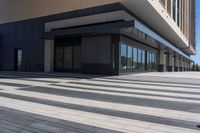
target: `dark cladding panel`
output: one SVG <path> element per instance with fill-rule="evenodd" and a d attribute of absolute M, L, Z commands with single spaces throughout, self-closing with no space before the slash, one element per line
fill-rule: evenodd
<path fill-rule="evenodd" d="M 86 73 L 106 74 L 111 74 L 112 72 L 111 54 L 111 37 L 109 36 L 97 36 L 95 37 L 91 37 L 83 38 L 82 41 L 82 62 L 83 72 Z"/>
<path fill-rule="evenodd" d="M 83 38 L 82 41 L 82 59 L 83 63 L 87 63 L 106 64 L 110 64 L 111 62 L 111 40 L 110 36 L 101 36 L 97 37 L 93 37 Z"/>
<path fill-rule="evenodd" d="M 43 71 L 44 65 L 44 41 L 41 37 L 43 36 L 44 29 L 44 25 L 42 21 L 37 19 L 30 21 L 23 21 L 7 24 L 0 25 L 1 43 L 0 41 L 1 49 L 1 63 L 0 61 L 1 70 L 5 70 L 10 71 L 14 70 L 15 62 L 15 54 L 14 56 L 15 49 L 22 49 L 22 71 Z"/>

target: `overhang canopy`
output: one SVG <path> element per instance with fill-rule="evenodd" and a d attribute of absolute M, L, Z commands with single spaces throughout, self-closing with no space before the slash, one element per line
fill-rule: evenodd
<path fill-rule="evenodd" d="M 112 33 L 125 35 L 131 37 L 131 34 L 135 34 L 125 30 L 124 29 L 136 28 L 159 42 L 165 47 L 169 49 L 174 51 L 184 57 L 190 60 L 191 60 L 191 58 L 165 39 L 155 32 L 143 24 L 139 21 L 132 17 L 127 13 L 123 11 L 118 11 L 120 12 L 114 12 L 112 19 L 108 19 L 107 22 L 104 16 L 103 22 L 100 18 L 99 21 L 95 20 L 96 23 L 88 24 L 89 21 L 86 21 L 87 16 L 79 18 L 73 18 L 79 21 L 78 25 L 73 24 L 70 28 L 69 23 L 67 23 L 67 20 L 63 20 L 49 23 L 47 23 L 46 27 L 45 38 L 48 39 L 53 39 L 60 36 L 66 36 L 81 35 L 85 35 L 108 34 L 112 34 Z M 55 22 L 62 23 L 61 27 L 59 27 L 59 25 Z M 110 14 L 109 12 L 109 16 L 112 16 L 112 11 Z M 98 16 L 92 16 L 96 18 Z M 72 19 L 68 20 L 72 22 Z M 64 27 L 65 24 L 68 27 Z M 108 13 L 103 14 L 108 15 Z M 101 15 L 102 17 L 102 14 L 98 14 Z M 82 25 L 79 24 L 84 24 Z"/>

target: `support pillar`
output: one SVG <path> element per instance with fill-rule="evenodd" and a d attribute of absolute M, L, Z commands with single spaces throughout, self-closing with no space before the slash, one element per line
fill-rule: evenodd
<path fill-rule="evenodd" d="M 54 70 L 54 40 L 45 40 L 44 53 L 44 71 L 47 72 L 53 72 Z"/>

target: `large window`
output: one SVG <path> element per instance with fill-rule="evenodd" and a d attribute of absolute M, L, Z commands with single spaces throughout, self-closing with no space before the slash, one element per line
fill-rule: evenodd
<path fill-rule="evenodd" d="M 130 46 L 128 46 L 128 51 L 127 64 L 128 69 L 132 69 L 133 65 L 133 59 L 132 54 L 133 56 L 132 51 L 132 47 Z"/>
<path fill-rule="evenodd" d="M 157 67 L 157 63 L 156 58 L 157 58 L 155 53 L 147 52 L 147 70 L 150 71 L 156 71 Z"/>
<path fill-rule="evenodd" d="M 142 53 L 141 49 L 138 49 L 138 69 L 142 69 Z"/>
<path fill-rule="evenodd" d="M 156 54 L 151 52 L 140 49 L 127 44 L 121 44 L 120 47 L 121 51 L 119 52 L 121 53 L 120 58 L 120 62 L 121 60 L 120 66 L 121 70 L 129 70 L 144 71 L 146 70 L 151 71 L 155 71 L 156 69 Z"/>
<path fill-rule="evenodd" d="M 176 0 L 172 0 L 172 16 L 175 22 L 176 20 L 176 10 L 177 12 L 176 6 L 177 8 L 176 3 L 177 5 Z"/>
<path fill-rule="evenodd" d="M 127 46 L 123 44 L 121 44 L 121 67 L 122 69 L 126 69 L 127 67 Z"/>
<path fill-rule="evenodd" d="M 142 50 L 142 69 L 145 70 L 145 52 L 146 51 Z"/>
<path fill-rule="evenodd" d="M 133 68 L 136 69 L 138 68 L 138 61 L 137 63 L 138 57 L 138 52 L 137 48 L 133 48 L 133 57 L 134 61 L 133 64 Z"/>

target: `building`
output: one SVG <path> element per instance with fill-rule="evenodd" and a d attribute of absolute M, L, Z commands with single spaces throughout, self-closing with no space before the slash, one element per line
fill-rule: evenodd
<path fill-rule="evenodd" d="M 64 72 L 74 72 L 111 75 L 116 75 L 127 72 L 164 71 L 186 71 L 190 70 L 191 58 L 189 56 L 195 54 L 195 0 L 19 0 L 0 0 L 0 70 L 7 71 L 36 71 L 55 72 L 59 71 Z"/>

